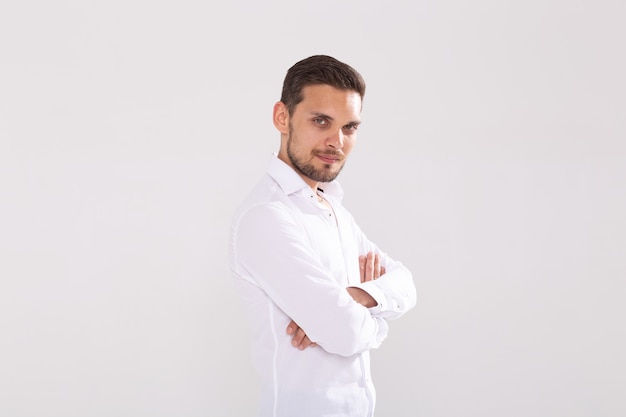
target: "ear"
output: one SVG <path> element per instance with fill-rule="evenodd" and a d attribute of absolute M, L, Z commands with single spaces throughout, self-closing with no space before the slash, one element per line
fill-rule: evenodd
<path fill-rule="evenodd" d="M 289 124 L 289 115 L 288 110 L 283 102 L 279 101 L 274 105 L 273 112 L 273 121 L 274 125 L 281 134 L 288 134 Z"/>

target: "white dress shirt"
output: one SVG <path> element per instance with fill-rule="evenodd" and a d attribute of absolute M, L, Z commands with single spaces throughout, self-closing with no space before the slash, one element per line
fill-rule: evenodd
<path fill-rule="evenodd" d="M 232 222 L 230 244 L 230 265 L 252 332 L 252 359 L 261 381 L 260 417 L 311 417 L 334 416 L 372 417 L 375 404 L 375 391 L 371 380 L 369 350 L 380 346 L 388 332 L 387 320 L 398 318 L 415 305 L 416 295 L 411 273 L 400 263 L 392 259 L 370 242 L 341 203 L 343 193 L 337 181 L 320 184 L 321 194 L 331 204 L 332 210 L 319 202 L 315 193 L 292 168 L 274 156 L 265 175 L 236 212 Z M 370 251 L 378 252 L 387 273 L 375 280 L 361 284 L 358 257 Z M 286 328 L 292 318 L 317 345 L 301 351 L 291 345 L 291 336 L 286 333 Z M 379 304 L 369 309 L 355 302 L 346 290 L 348 286 L 359 287 L 368 292 Z"/>

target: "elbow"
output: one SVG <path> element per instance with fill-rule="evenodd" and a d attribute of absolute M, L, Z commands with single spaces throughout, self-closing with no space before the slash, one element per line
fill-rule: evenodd
<path fill-rule="evenodd" d="M 368 350 L 367 344 L 361 342 L 357 340 L 345 340 L 335 344 L 331 344 L 324 348 L 326 351 L 343 357 L 350 357 L 361 353 Z"/>
<path fill-rule="evenodd" d="M 412 287 L 408 294 L 407 299 L 407 310 L 415 307 L 417 303 L 417 292 L 415 288 L 416 287 Z"/>
<path fill-rule="evenodd" d="M 417 303 L 417 295 L 415 287 L 412 287 L 403 294 L 403 296 L 396 300 L 396 312 L 400 315 L 402 315 L 415 307 Z"/>
<path fill-rule="evenodd" d="M 396 305 L 398 310 L 402 314 L 410 310 L 416 306 L 417 302 L 417 291 L 412 279 L 412 276 L 408 276 L 410 277 L 410 285 L 405 286 L 404 290 L 401 294 L 396 301 Z"/>
<path fill-rule="evenodd" d="M 348 357 L 356 355 L 368 350 L 378 348 L 387 336 L 388 330 L 387 322 L 381 318 L 374 318 L 370 316 L 368 320 L 360 325 L 350 326 L 348 330 L 344 333 L 344 337 L 321 344 L 321 345 L 327 352 L 341 356 Z"/>

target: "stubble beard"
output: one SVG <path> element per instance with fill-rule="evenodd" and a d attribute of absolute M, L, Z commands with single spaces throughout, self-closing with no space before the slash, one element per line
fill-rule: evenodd
<path fill-rule="evenodd" d="M 297 140 L 290 124 L 287 145 L 287 154 L 294 168 L 301 174 L 316 182 L 331 182 L 337 177 L 343 168 L 346 160 L 342 161 L 337 171 L 331 171 L 330 164 L 324 164 L 324 168 L 319 169 L 314 166 L 312 162 L 306 162 L 296 154 L 295 149 Z M 340 154 L 335 151 L 325 152 L 314 152 L 311 153 L 311 160 L 318 154 L 329 155 L 335 156 Z"/>

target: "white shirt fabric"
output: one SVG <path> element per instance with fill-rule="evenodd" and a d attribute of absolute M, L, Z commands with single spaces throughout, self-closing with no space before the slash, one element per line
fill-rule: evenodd
<path fill-rule="evenodd" d="M 231 229 L 230 246 L 230 263 L 237 291 L 240 295 L 252 332 L 252 358 L 261 382 L 260 417 L 315 417 L 330 416 L 372 417 L 375 405 L 375 391 L 371 379 L 369 350 L 380 346 L 388 332 L 388 319 L 398 318 L 415 305 L 416 295 L 411 273 L 400 263 L 393 260 L 368 240 L 351 215 L 341 204 L 342 190 L 336 181 L 320 184 L 325 199 L 330 202 L 332 210 L 321 204 L 312 190 L 292 168 L 274 156 L 266 174 L 235 213 Z M 379 253 L 386 273 L 377 280 L 360 283 L 358 256 L 371 251 Z M 318 346 L 301 351 L 291 345 L 291 336 L 286 333 L 286 328 L 292 318 Z M 379 304 L 369 309 L 355 302 L 345 289 L 349 286 L 360 287 L 369 293 Z"/>

